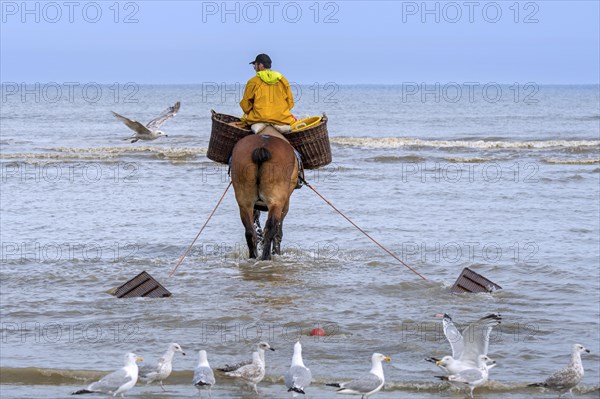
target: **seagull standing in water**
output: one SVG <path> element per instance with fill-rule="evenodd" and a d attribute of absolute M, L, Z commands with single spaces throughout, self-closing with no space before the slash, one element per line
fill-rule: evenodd
<path fill-rule="evenodd" d="M 239 362 L 234 364 L 225 364 L 225 366 L 216 369 L 219 371 L 225 372 L 229 372 L 234 371 L 244 366 L 252 363 L 252 359 L 247 359 L 249 360 Z M 276 351 L 268 342 L 262 341 L 257 344 L 257 351 L 261 360 L 265 365 L 265 350 Z"/>
<path fill-rule="evenodd" d="M 210 366 L 207 359 L 207 352 L 204 350 L 199 350 L 199 361 L 197 366 L 194 371 L 193 381 L 193 385 L 199 390 L 204 389 L 208 389 L 209 393 L 208 394 L 210 399 L 211 396 L 211 391 L 212 387 L 215 383 L 215 379 L 213 371 Z"/>
<path fill-rule="evenodd" d="M 142 366 L 139 371 L 139 376 L 141 380 L 147 384 L 149 384 L 158 380 L 163 391 L 165 391 L 162 381 L 169 377 L 172 371 L 172 361 L 175 352 L 179 352 L 186 356 L 179 344 L 175 343 L 171 343 L 166 351 L 156 364 L 151 364 Z"/>
<path fill-rule="evenodd" d="M 302 357 L 302 348 L 299 340 L 294 346 L 294 351 L 291 366 L 284 376 L 284 380 L 285 384 L 288 389 L 288 392 L 293 391 L 293 397 L 297 396 L 297 393 L 305 394 L 304 389 L 309 386 L 312 380 L 311 370 L 304 365 Z"/>
<path fill-rule="evenodd" d="M 136 133 L 129 138 L 124 140 L 131 140 L 131 143 L 135 143 L 139 140 L 154 140 L 161 136 L 168 137 L 165 133 L 159 130 L 160 126 L 177 114 L 180 108 L 180 102 L 178 101 L 173 106 L 169 107 L 157 117 L 146 124 L 145 126 L 141 123 L 113 112 L 112 113 L 116 118 L 124 123 L 128 127 Z"/>
<path fill-rule="evenodd" d="M 260 356 L 259 352 L 253 352 L 253 358 L 252 363 L 244 366 L 236 370 L 229 372 L 225 373 L 225 375 L 236 378 L 240 378 L 248 382 L 253 388 L 256 393 L 258 393 L 257 384 L 262 381 L 265 375 L 265 365 Z"/>
<path fill-rule="evenodd" d="M 124 367 L 107 375 L 98 381 L 88 385 L 86 389 L 79 390 L 72 393 L 73 395 L 77 394 L 98 393 L 112 394 L 113 397 L 119 395 L 124 398 L 124 393 L 134 387 L 138 379 L 138 367 L 136 361 L 144 360 L 133 353 L 126 353 L 124 360 Z"/>
<path fill-rule="evenodd" d="M 460 387 L 465 386 L 470 387 L 470 397 L 473 398 L 473 390 L 487 381 L 489 376 L 489 369 L 495 365 L 495 361 L 491 360 L 485 355 L 478 355 L 478 367 L 463 370 L 455 374 L 444 376 L 436 376 L 436 378 L 450 382 Z M 492 364 L 492 366 L 488 366 L 488 362 Z"/>
<path fill-rule="evenodd" d="M 384 385 L 385 381 L 382 364 L 383 361 L 389 361 L 392 359 L 379 353 L 374 353 L 371 358 L 372 364 L 370 372 L 354 380 L 344 383 L 325 384 L 331 386 L 338 387 L 337 393 L 344 394 L 355 394 L 362 395 L 360 399 L 364 399 L 382 389 Z"/>
<path fill-rule="evenodd" d="M 542 383 L 531 384 L 528 386 L 536 386 L 548 388 L 559 392 L 559 399 L 564 393 L 569 392 L 571 399 L 573 399 L 572 389 L 580 382 L 584 375 L 584 370 L 581 359 L 581 353 L 589 353 L 591 352 L 580 344 L 573 345 L 570 363 L 564 368 L 555 372 Z"/>

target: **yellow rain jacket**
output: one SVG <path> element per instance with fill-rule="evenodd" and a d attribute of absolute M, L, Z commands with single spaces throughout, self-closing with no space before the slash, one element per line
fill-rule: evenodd
<path fill-rule="evenodd" d="M 279 72 L 268 70 L 258 71 L 256 75 L 248 81 L 240 105 L 245 114 L 243 118 L 248 124 L 252 124 L 260 122 L 282 125 L 288 125 L 292 123 L 296 120 L 290 111 L 294 105 L 294 101 L 288 80 Z"/>

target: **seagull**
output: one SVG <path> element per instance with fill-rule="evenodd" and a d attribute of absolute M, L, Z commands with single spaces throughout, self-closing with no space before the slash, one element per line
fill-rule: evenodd
<path fill-rule="evenodd" d="M 140 379 L 148 385 L 149 384 L 155 381 L 159 381 L 162 389 L 164 391 L 163 381 L 171 375 L 173 357 L 175 352 L 181 352 L 185 357 L 185 354 L 179 344 L 175 343 L 171 343 L 166 351 L 156 364 L 151 364 L 142 366 L 139 371 Z"/>
<path fill-rule="evenodd" d="M 172 106 L 163 111 L 159 116 L 149 122 L 144 126 L 142 123 L 129 119 L 114 112 L 111 113 L 128 127 L 136 133 L 129 138 L 124 140 L 131 140 L 131 143 L 135 143 L 139 140 L 154 140 L 161 136 L 168 137 L 166 134 L 159 129 L 161 125 L 171 118 L 176 115 L 180 108 L 180 102 L 178 101 Z"/>
<path fill-rule="evenodd" d="M 241 361 L 231 365 L 227 364 L 221 368 L 217 368 L 218 371 L 227 372 L 234 371 L 244 366 L 252 363 L 252 359 L 247 359 L 249 360 Z M 275 349 L 270 346 L 270 344 L 264 341 L 262 341 L 257 344 L 257 350 L 263 363 L 265 363 L 265 350 L 275 351 Z"/>
<path fill-rule="evenodd" d="M 470 363 L 462 363 L 456 360 L 450 356 L 445 356 L 440 360 L 436 361 L 435 364 L 450 375 L 453 374 L 457 374 L 463 371 L 468 370 L 474 368 L 467 365 Z M 488 370 L 496 366 L 496 362 L 486 357 L 486 365 Z"/>
<path fill-rule="evenodd" d="M 310 369 L 304 365 L 302 357 L 302 348 L 299 340 L 294 346 L 294 351 L 290 368 L 284 376 L 284 381 L 289 393 L 293 391 L 294 398 L 298 393 L 305 394 L 304 389 L 311 384 L 312 376 Z"/>
<path fill-rule="evenodd" d="M 459 386 L 466 386 L 470 388 L 470 397 L 473 398 L 473 390 L 477 387 L 485 383 L 488 379 L 489 373 L 489 368 L 488 363 L 495 365 L 495 362 L 485 355 L 478 355 L 478 368 L 473 368 L 465 369 L 455 374 L 443 376 L 436 376 L 436 378 L 447 381 Z"/>
<path fill-rule="evenodd" d="M 462 330 L 462 334 L 458 329 L 451 318 L 448 314 L 443 314 L 443 331 L 452 348 L 452 355 L 438 359 L 433 357 L 427 358 L 424 360 L 434 363 L 448 374 L 456 374 L 464 370 L 471 369 L 479 367 L 479 356 L 488 354 L 489 338 L 493 327 L 501 323 L 501 314 L 495 313 L 486 316 L 471 324 Z"/>
<path fill-rule="evenodd" d="M 124 397 L 124 393 L 132 388 L 136 384 L 138 377 L 138 367 L 136 361 L 140 361 L 144 360 L 133 353 L 127 353 L 124 358 L 124 367 L 105 376 L 100 380 L 89 385 L 84 389 L 72 392 L 73 395 L 77 394 L 98 393 L 103 393 L 110 394 L 114 397 L 120 394 L 121 397 Z"/>
<path fill-rule="evenodd" d="M 199 350 L 199 361 L 194 371 L 193 381 L 193 385 L 200 390 L 203 389 L 208 389 L 209 393 L 209 399 L 211 396 L 211 391 L 212 387 L 215 383 L 215 379 L 213 371 L 210 366 L 207 359 L 207 352 L 204 350 Z"/>
<path fill-rule="evenodd" d="M 581 359 L 581 353 L 589 353 L 591 352 L 580 344 L 575 344 L 572 349 L 571 360 L 569 364 L 564 368 L 555 372 L 543 382 L 527 385 L 532 386 L 545 387 L 559 392 L 559 399 L 564 393 L 569 392 L 571 399 L 573 399 L 572 389 L 581 381 L 584 375 L 584 370 Z"/>
<path fill-rule="evenodd" d="M 240 378 L 250 383 L 253 387 L 255 392 L 258 393 L 257 384 L 262 381 L 265 375 L 265 365 L 260 356 L 259 352 L 253 352 L 253 356 L 252 363 L 241 367 L 239 369 L 225 373 L 225 375 L 236 378 Z"/>
<path fill-rule="evenodd" d="M 385 381 L 382 364 L 382 361 L 389 361 L 392 359 L 379 353 L 374 353 L 371 358 L 372 364 L 370 372 L 352 381 L 344 383 L 325 384 L 331 386 L 338 387 L 337 393 L 344 394 L 357 394 L 362 395 L 360 399 L 364 399 L 380 390 L 384 386 Z"/>

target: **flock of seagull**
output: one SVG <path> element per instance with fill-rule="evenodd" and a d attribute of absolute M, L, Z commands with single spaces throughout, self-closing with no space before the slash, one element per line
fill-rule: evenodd
<path fill-rule="evenodd" d="M 470 390 L 469 394 L 473 399 L 473 390 L 487 381 L 489 376 L 489 370 L 496 366 L 496 362 L 487 356 L 490 334 L 494 326 L 501 324 L 501 316 L 496 313 L 483 317 L 460 331 L 456 326 L 450 316 L 446 314 L 442 315 L 443 331 L 451 346 L 452 354 L 445 356 L 440 359 L 431 357 L 424 360 L 435 363 L 446 375 L 435 377 L 449 382 L 461 388 L 465 387 Z M 124 367 L 71 394 L 102 393 L 124 397 L 125 393 L 134 387 L 138 379 L 147 384 L 158 382 L 164 391 L 163 381 L 171 375 L 173 355 L 177 352 L 185 354 L 179 344 L 171 343 L 167 350 L 157 363 L 138 367 L 137 362 L 143 360 L 134 353 L 126 353 Z M 370 371 L 351 381 L 326 384 L 338 388 L 336 393 L 360 395 L 365 399 L 381 390 L 385 383 L 384 373 L 382 363 L 392 359 L 379 353 L 372 353 Z M 555 372 L 543 382 L 528 385 L 547 388 L 559 392 L 559 397 L 568 392 L 573 399 L 572 389 L 583 379 L 584 371 L 581 360 L 581 354 L 591 352 L 579 344 L 573 345 L 570 363 L 564 368 Z M 265 350 L 274 350 L 267 342 L 260 342 L 251 359 L 216 369 L 226 376 L 243 380 L 258 394 L 257 385 L 265 377 Z M 305 394 L 305 390 L 312 382 L 311 370 L 303 363 L 301 342 L 295 342 L 291 366 L 284 376 L 285 385 L 295 398 L 299 394 Z M 200 350 L 198 363 L 195 369 L 192 384 L 201 391 L 206 389 L 210 398 L 212 388 L 216 382 L 213 370 L 208 361 L 208 356 L 206 350 Z"/>

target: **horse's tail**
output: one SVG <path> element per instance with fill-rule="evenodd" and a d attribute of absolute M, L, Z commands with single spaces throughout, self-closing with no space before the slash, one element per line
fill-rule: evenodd
<path fill-rule="evenodd" d="M 263 162 L 270 160 L 272 156 L 271 152 L 267 149 L 263 147 L 260 147 L 255 149 L 252 153 L 251 158 L 254 163 L 260 166 Z"/>

